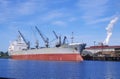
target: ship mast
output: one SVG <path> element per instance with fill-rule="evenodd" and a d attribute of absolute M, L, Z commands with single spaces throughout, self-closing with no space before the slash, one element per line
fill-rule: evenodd
<path fill-rule="evenodd" d="M 73 33 L 72 31 L 71 43 L 73 43 L 74 38 Z"/>
<path fill-rule="evenodd" d="M 36 29 L 41 37 L 45 43 L 45 45 L 48 49 L 49 43 L 49 39 L 44 37 L 43 35 L 37 27 L 35 26 Z"/>

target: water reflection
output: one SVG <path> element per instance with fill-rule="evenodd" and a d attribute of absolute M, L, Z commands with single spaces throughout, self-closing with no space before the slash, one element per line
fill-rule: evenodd
<path fill-rule="evenodd" d="M 23 79 L 28 78 L 28 74 L 29 75 L 31 79 L 33 78 L 36 79 L 42 79 L 40 78 L 47 79 L 74 79 L 72 78 L 77 79 L 81 78 L 84 79 L 84 75 L 82 75 L 84 71 L 84 67 L 83 69 L 84 65 L 83 64 L 85 63 L 81 62 L 64 62 L 48 61 L 20 61 L 10 60 L 9 63 L 9 68 L 11 68 L 11 71 L 9 71 L 12 76 L 13 73 L 15 77 Z"/>
<path fill-rule="evenodd" d="M 90 61 L 76 62 L 72 62 L 52 61 L 35 61 L 19 60 L 11 60 L 5 59 L 7 60 L 0 60 L 0 77 L 10 78 L 10 79 L 14 78 L 19 79 L 120 79 L 120 74 L 119 67 L 120 63 L 118 62 L 113 62 L 97 61 Z"/>
<path fill-rule="evenodd" d="M 117 75 L 120 75 L 120 72 L 118 68 L 120 64 L 118 63 L 120 62 L 106 62 L 105 65 L 105 77 L 104 75 L 105 79 L 120 79 L 120 76 Z"/>
<path fill-rule="evenodd" d="M 16 79 L 14 78 L 10 78 L 0 77 L 0 79 Z"/>

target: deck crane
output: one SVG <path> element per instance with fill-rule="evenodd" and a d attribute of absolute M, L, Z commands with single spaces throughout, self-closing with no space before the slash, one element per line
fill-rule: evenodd
<path fill-rule="evenodd" d="M 22 33 L 18 30 L 18 32 L 27 46 L 28 46 L 28 50 L 30 48 L 30 44 L 31 43 L 27 42 Z"/>
<path fill-rule="evenodd" d="M 31 29 L 33 32 L 33 34 L 35 42 L 35 48 L 38 49 L 39 47 L 39 42 L 33 29 L 31 27 Z"/>
<path fill-rule="evenodd" d="M 58 38 L 58 37 L 55 31 L 53 31 L 53 32 L 55 36 L 57 40 Z"/>
<path fill-rule="evenodd" d="M 56 47 L 60 47 L 61 45 L 61 36 L 58 36 L 54 30 L 53 32 L 55 36 L 58 41 L 56 45 Z"/>
<path fill-rule="evenodd" d="M 63 45 L 66 44 L 66 40 L 67 38 L 68 37 L 64 36 L 63 43 Z"/>
<path fill-rule="evenodd" d="M 48 49 L 49 45 L 49 39 L 44 37 L 43 35 L 37 27 L 36 25 L 35 27 L 41 37 L 45 43 L 45 45 Z"/>

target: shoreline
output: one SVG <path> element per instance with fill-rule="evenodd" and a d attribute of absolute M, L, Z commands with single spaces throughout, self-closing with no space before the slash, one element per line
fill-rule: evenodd
<path fill-rule="evenodd" d="M 82 56 L 84 60 L 88 60 L 99 61 L 120 61 L 120 57 L 100 57 L 88 56 Z"/>

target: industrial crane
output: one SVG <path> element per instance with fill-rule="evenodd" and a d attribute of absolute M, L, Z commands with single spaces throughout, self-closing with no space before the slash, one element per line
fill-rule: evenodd
<path fill-rule="evenodd" d="M 53 31 L 53 32 L 55 36 L 57 40 L 58 38 L 58 37 L 55 31 Z"/>
<path fill-rule="evenodd" d="M 30 44 L 31 43 L 27 42 L 22 33 L 18 30 L 18 32 L 27 46 L 28 46 L 28 50 L 30 48 Z"/>
<path fill-rule="evenodd" d="M 58 36 L 55 32 L 54 30 L 53 32 L 55 36 L 58 41 L 56 45 L 56 47 L 60 47 L 61 45 L 61 36 Z"/>
<path fill-rule="evenodd" d="M 41 37 L 45 43 L 45 45 L 48 49 L 49 45 L 49 39 L 44 37 L 43 35 L 37 27 L 36 25 L 35 27 Z"/>
<path fill-rule="evenodd" d="M 66 40 L 67 38 L 68 37 L 64 36 L 63 43 L 63 45 L 66 44 Z"/>

